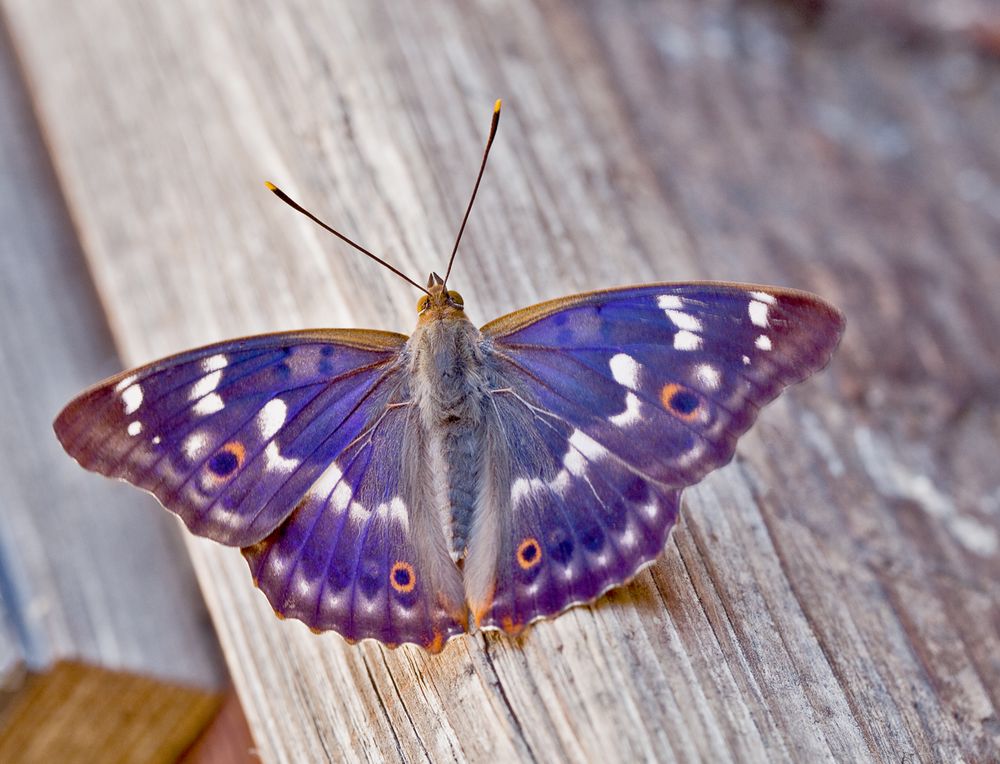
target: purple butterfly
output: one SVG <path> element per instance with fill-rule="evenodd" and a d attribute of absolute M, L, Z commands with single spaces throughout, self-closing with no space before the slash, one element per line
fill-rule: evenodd
<path fill-rule="evenodd" d="M 434 273 L 424 288 L 359 247 L 425 293 L 417 303 L 418 323 L 412 336 L 365 330 L 313 330 L 238 339 L 183 353 L 113 377 L 77 397 L 57 418 L 54 428 L 65 449 L 87 469 L 126 480 L 151 492 L 195 533 L 241 549 L 259 586 L 279 615 L 300 619 L 316 631 L 335 630 L 350 641 L 371 637 L 389 645 L 416 643 L 435 653 L 452 637 L 475 627 L 517 633 L 532 622 L 594 599 L 629 580 L 660 554 L 677 516 L 681 491 L 732 458 L 738 437 L 750 428 L 760 407 L 828 363 L 845 323 L 838 310 L 811 294 L 772 287 L 719 283 L 656 284 L 592 292 L 534 305 L 475 328 L 465 315 L 462 297 Z M 462 224 L 464 229 L 498 123 L 499 100 L 476 185 Z M 331 230 L 273 186 L 280 198 Z"/>

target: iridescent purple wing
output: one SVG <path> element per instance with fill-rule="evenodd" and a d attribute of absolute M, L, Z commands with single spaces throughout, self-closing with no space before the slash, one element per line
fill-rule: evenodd
<path fill-rule="evenodd" d="M 468 559 L 465 568 L 480 571 L 496 557 L 492 588 L 470 593 L 470 603 L 480 625 L 516 631 L 537 618 L 552 615 L 626 581 L 659 554 L 677 515 L 680 490 L 732 459 L 737 439 L 751 426 L 761 406 L 774 399 L 784 387 L 804 379 L 827 363 L 845 325 L 839 311 L 811 294 L 769 287 L 713 283 L 651 285 L 591 293 L 540 304 L 483 326 L 503 392 L 497 393 L 496 426 L 504 429 L 511 444 L 510 495 L 496 499 L 510 505 L 496 550 L 488 561 Z M 470 551 L 481 547 L 471 538 Z"/>
<path fill-rule="evenodd" d="M 317 631 L 334 629 L 350 641 L 371 637 L 391 646 L 406 642 L 415 643 L 437 653 L 452 636 L 465 632 L 467 617 L 459 571 L 449 556 L 430 486 L 429 461 L 415 456 L 421 440 L 415 420 L 416 412 L 406 403 L 406 388 L 400 388 L 386 404 L 378 406 L 381 414 L 342 451 L 297 503 L 291 515 L 271 536 L 243 550 L 256 584 L 265 591 L 277 614 L 300 619 Z M 416 465 L 417 474 L 410 474 L 406 465 Z"/>
<path fill-rule="evenodd" d="M 243 547 L 260 585 L 274 607 L 319 629 L 334 629 L 354 639 L 373 637 L 390 642 L 417 641 L 434 645 L 435 634 L 451 635 L 453 618 L 444 613 L 429 585 L 428 554 L 418 560 L 408 528 L 409 503 L 393 494 L 402 445 L 397 432 L 387 441 L 383 434 L 400 428 L 392 404 L 406 387 L 406 372 L 400 356 L 407 337 L 383 332 L 322 330 L 253 337 L 201 348 L 117 376 L 78 396 L 57 418 L 54 428 L 65 449 L 86 468 L 125 480 L 154 494 L 164 506 L 179 515 L 193 532 L 231 546 Z M 308 610 L 304 580 L 327 597 Z M 329 605 L 332 592 L 347 600 L 335 609 Z M 371 566 L 374 559 L 391 560 L 391 565 Z M 398 608 L 389 615 L 390 598 Z M 297 550 L 288 546 L 302 540 Z"/>

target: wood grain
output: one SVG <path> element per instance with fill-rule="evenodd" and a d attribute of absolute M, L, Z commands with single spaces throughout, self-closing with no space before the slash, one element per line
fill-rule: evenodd
<path fill-rule="evenodd" d="M 81 761 L 105 755 L 145 761 L 172 761 L 212 718 L 227 672 L 174 521 L 156 510 L 155 503 L 117 484 L 94 482 L 52 443 L 51 421 L 69 395 L 118 367 L 118 361 L 72 225 L 15 62 L 9 38 L 0 26 L 0 327 L 0 565 L 0 761 L 52 761 L 55 754 Z M 101 720 L 94 720 L 95 698 L 100 700 Z"/>
<path fill-rule="evenodd" d="M 99 293 L 125 360 L 136 363 L 224 336 L 316 325 L 406 329 L 416 295 L 275 202 L 260 184 L 268 178 L 413 276 L 442 266 L 472 180 L 492 101 L 502 95 L 507 110 L 454 277 L 473 314 L 484 320 L 545 297 L 641 280 L 710 278 L 777 283 L 817 291 L 846 310 L 849 332 L 832 368 L 773 404 L 742 443 L 736 461 L 687 493 L 683 518 L 657 566 L 591 608 L 579 608 L 515 641 L 489 634 L 461 638 L 436 659 L 408 647 L 355 646 L 274 620 L 235 552 L 193 540 L 190 548 L 262 759 L 681 761 L 991 760 L 1000 756 L 1000 567 L 998 459 L 1000 366 L 1000 201 L 998 65 L 952 26 L 915 36 L 890 13 L 871 24 L 862 4 L 817 2 L 805 17 L 791 4 L 714 2 L 639 3 L 505 2 L 203 4 L 188 0 L 100 5 L 42 0 L 2 0 Z"/>
<path fill-rule="evenodd" d="M 28 764 L 65 761 L 174 762 L 180 757 L 219 707 L 219 699 L 202 688 L 178 685 L 160 680 L 73 662 L 60 662 L 47 672 L 31 675 L 23 689 L 5 710 L 6 725 L 0 737 L 0 760 Z"/>

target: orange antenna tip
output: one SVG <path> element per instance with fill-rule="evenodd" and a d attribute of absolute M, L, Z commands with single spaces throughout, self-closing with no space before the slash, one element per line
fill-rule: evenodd
<path fill-rule="evenodd" d="M 272 183 L 268 181 L 265 181 L 265 185 L 267 189 L 273 192 L 277 191 L 278 190 L 276 186 Z"/>
<path fill-rule="evenodd" d="M 474 187 L 453 247 L 443 283 L 447 284 L 457 251 L 482 179 L 491 147 L 497 131 L 502 103 L 502 99 L 496 99 L 489 132 L 481 163 Z"/>

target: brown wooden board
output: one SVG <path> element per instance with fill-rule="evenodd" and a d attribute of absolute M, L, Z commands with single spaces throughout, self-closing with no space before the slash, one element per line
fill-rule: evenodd
<path fill-rule="evenodd" d="M 177 685 L 160 680 L 73 662 L 59 662 L 45 672 L 31 675 L 20 692 L 4 711 L 4 728 L 0 736 L 0 761 L 29 764 L 62 761 L 173 762 L 180 757 L 219 708 L 219 698 L 199 687 Z"/>
<path fill-rule="evenodd" d="M 903 4 L 812 3 L 712 2 L 632 3 L 512 2 L 67 3 L 56 0 L 2 0 L 30 81 L 57 170 L 121 354 L 131 364 L 226 336 L 311 326 L 357 326 L 406 331 L 417 294 L 276 202 L 261 186 L 269 179 L 414 276 L 442 267 L 471 184 L 493 98 L 507 99 L 500 134 L 453 278 L 474 318 L 485 320 L 531 302 L 579 290 L 647 280 L 709 278 L 782 284 L 817 291 L 846 310 L 849 331 L 832 367 L 774 404 L 742 442 L 735 462 L 686 493 L 683 517 L 659 563 L 624 590 L 537 627 L 521 641 L 481 634 L 457 640 L 436 658 L 409 647 L 353 646 L 273 618 L 236 552 L 192 540 L 191 551 L 262 759 L 685 761 L 988 760 L 1000 756 L 1000 549 L 998 472 L 1000 327 L 1000 71 L 989 51 L 937 3 L 911 24 Z"/>

